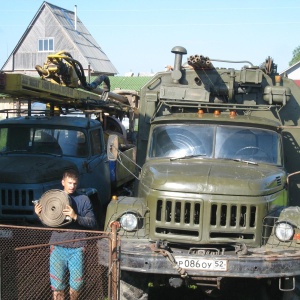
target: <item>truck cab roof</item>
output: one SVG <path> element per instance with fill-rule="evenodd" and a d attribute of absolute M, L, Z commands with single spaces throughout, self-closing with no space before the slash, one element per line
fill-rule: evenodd
<path fill-rule="evenodd" d="M 7 119 L 0 120 L 0 125 L 11 125 L 15 124 L 22 125 L 39 125 L 43 126 L 47 124 L 47 126 L 52 126 L 50 125 L 57 126 L 67 127 L 86 128 L 91 128 L 100 126 L 101 123 L 97 120 L 87 118 L 83 117 L 61 116 L 24 116 L 20 117 L 16 117 Z"/>
<path fill-rule="evenodd" d="M 178 123 L 185 122 L 183 123 L 192 122 L 210 123 L 217 124 L 215 123 L 245 126 L 265 128 L 275 130 L 281 126 L 281 123 L 277 121 L 259 117 L 254 116 L 250 116 L 240 115 L 230 116 L 227 112 L 219 115 L 208 114 L 188 113 L 177 113 L 158 117 L 151 123 L 153 124 L 168 123 L 168 124 L 173 123 Z"/>

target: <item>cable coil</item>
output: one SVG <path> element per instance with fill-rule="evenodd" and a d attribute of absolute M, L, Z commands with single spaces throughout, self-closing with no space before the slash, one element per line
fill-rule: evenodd
<path fill-rule="evenodd" d="M 50 227 L 61 227 L 66 225 L 72 222 L 71 218 L 63 214 L 63 209 L 66 208 L 66 204 L 71 206 L 71 200 L 68 194 L 62 190 L 53 189 L 44 193 L 38 202 L 42 205 L 42 210 L 40 216 L 40 218 L 43 224 Z"/>

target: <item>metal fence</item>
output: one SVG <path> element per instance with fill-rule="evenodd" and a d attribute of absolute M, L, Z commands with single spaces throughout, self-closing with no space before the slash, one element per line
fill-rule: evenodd
<path fill-rule="evenodd" d="M 53 291 L 50 285 L 50 252 L 53 247 L 62 246 L 67 247 L 79 243 L 83 250 L 83 271 L 82 286 L 79 291 L 79 295 L 78 299 L 99 300 L 116 300 L 118 295 L 117 288 L 118 290 L 119 269 L 118 260 L 118 244 L 116 230 L 113 225 L 111 233 L 95 231 L 78 231 L 74 230 L 31 227 L 0 225 L 0 247 L 1 279 L 0 283 L 1 295 L 0 300 L 44 300 L 53 298 Z M 51 236 L 56 233 L 62 234 L 71 232 L 74 233 L 80 232 L 80 238 L 71 239 L 67 240 L 62 243 L 49 243 Z M 64 290 L 59 292 L 65 294 L 63 299 L 70 300 L 70 279 L 68 267 L 63 278 Z M 99 255 L 99 251 L 104 251 L 106 255 Z M 75 258 L 75 266 L 78 263 Z"/>

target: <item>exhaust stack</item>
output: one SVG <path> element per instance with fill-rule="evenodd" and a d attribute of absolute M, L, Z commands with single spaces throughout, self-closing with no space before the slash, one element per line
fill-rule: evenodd
<path fill-rule="evenodd" d="M 171 52 L 175 54 L 174 68 L 172 74 L 173 81 L 174 83 L 178 83 L 182 76 L 181 68 L 182 62 L 182 56 L 186 54 L 187 54 L 187 50 L 183 47 L 179 46 L 176 46 L 172 48 Z"/>

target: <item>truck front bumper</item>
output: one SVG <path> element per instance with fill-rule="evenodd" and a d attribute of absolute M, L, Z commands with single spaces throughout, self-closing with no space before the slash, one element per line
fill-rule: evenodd
<path fill-rule="evenodd" d="M 135 241 L 122 239 L 120 255 L 120 264 L 121 270 L 136 272 L 171 275 L 178 275 L 179 269 L 183 268 L 187 275 L 192 276 L 245 277 L 243 278 L 270 278 L 287 277 L 300 275 L 300 251 L 286 251 L 282 250 L 272 251 L 262 248 L 256 249 L 250 249 L 246 255 L 240 255 L 233 253 L 229 255 L 228 254 L 211 256 L 191 255 L 185 250 L 175 248 L 171 248 L 168 252 L 174 260 L 172 261 L 169 255 L 165 255 L 165 251 L 153 251 L 153 245 L 147 240 L 143 240 Z M 204 261 L 209 259 L 226 261 L 226 269 L 217 271 L 215 270 L 191 269 L 176 265 L 176 257 L 187 257 L 196 261 L 200 260 Z"/>

